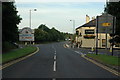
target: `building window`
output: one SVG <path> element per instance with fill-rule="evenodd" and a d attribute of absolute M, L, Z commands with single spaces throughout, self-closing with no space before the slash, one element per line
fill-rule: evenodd
<path fill-rule="evenodd" d="M 79 35 L 79 31 L 76 31 L 76 35 Z"/>
<path fill-rule="evenodd" d="M 94 34 L 94 29 L 86 29 L 85 32 L 85 34 Z"/>
<path fill-rule="evenodd" d="M 102 39 L 102 47 L 105 47 L 106 45 L 106 39 Z"/>

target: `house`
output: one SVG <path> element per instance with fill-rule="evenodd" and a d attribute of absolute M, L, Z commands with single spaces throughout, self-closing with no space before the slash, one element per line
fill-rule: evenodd
<path fill-rule="evenodd" d="M 76 31 L 77 37 L 76 35 L 75 41 L 78 45 L 78 47 L 82 47 L 91 48 L 93 47 L 94 49 L 96 46 L 96 34 L 97 36 L 96 31 L 96 19 L 94 18 L 93 17 L 91 21 L 88 15 L 86 15 L 86 23 L 81 26 L 80 25 L 77 29 L 76 27 Z M 106 46 L 106 33 L 98 33 L 98 48 L 105 48 Z M 107 34 L 107 48 L 111 48 L 110 47 L 109 39 L 111 38 L 109 34 Z"/>

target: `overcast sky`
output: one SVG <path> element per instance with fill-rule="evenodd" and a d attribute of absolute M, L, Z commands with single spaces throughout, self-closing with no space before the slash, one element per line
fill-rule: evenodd
<path fill-rule="evenodd" d="M 17 8 L 18 12 L 19 10 L 18 14 L 21 16 L 22 20 L 20 24 L 18 25 L 20 29 L 24 27 L 29 27 L 29 12 L 30 8 L 32 10 L 37 9 L 37 11 L 32 11 L 32 28 L 39 28 L 37 27 L 41 24 L 45 24 L 50 28 L 54 27 L 60 31 L 63 32 L 68 32 L 72 33 L 73 31 L 73 25 L 72 21 L 69 20 L 75 20 L 75 26 L 76 28 L 80 26 L 85 23 L 86 17 L 86 15 L 89 15 L 91 19 L 94 16 L 100 15 L 103 11 L 104 13 L 104 7 L 105 3 L 104 1 L 102 2 L 72 2 L 69 1 L 69 2 L 40 2 L 37 0 L 30 0 L 25 2 L 22 0 L 21 1 L 19 0 L 14 1 L 16 2 L 15 4 Z"/>

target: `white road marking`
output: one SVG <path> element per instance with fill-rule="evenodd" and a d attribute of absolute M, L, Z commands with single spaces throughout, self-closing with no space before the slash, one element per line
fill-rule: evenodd
<path fill-rule="evenodd" d="M 74 52 L 78 53 L 80 52 L 76 51 Z"/>
<path fill-rule="evenodd" d="M 54 55 L 54 60 L 56 60 L 56 55 Z"/>
<path fill-rule="evenodd" d="M 52 80 L 56 80 L 54 77 Z"/>
<path fill-rule="evenodd" d="M 56 61 L 54 61 L 54 64 L 53 71 L 56 71 Z"/>
<path fill-rule="evenodd" d="M 92 52 L 87 52 L 90 53 L 94 53 Z"/>
<path fill-rule="evenodd" d="M 87 54 L 83 54 L 82 52 L 74 51 L 77 53 L 81 55 L 81 57 L 83 57 Z"/>

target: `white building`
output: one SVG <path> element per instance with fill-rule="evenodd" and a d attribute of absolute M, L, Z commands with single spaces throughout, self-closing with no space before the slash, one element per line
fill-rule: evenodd
<path fill-rule="evenodd" d="M 94 47 L 96 47 L 96 19 L 93 18 L 90 22 L 89 20 L 91 19 L 87 18 L 90 16 L 86 16 L 86 23 L 83 25 L 77 28 L 76 29 L 76 33 L 79 35 L 76 36 L 76 40 L 75 40 L 78 45 L 78 46 L 83 47 L 89 48 Z M 98 33 L 98 48 L 105 48 L 106 44 L 106 34 L 104 33 Z M 111 48 L 110 47 L 109 39 L 111 38 L 109 34 L 107 34 L 107 48 Z"/>

